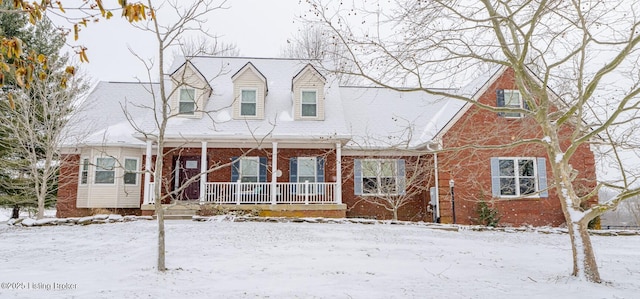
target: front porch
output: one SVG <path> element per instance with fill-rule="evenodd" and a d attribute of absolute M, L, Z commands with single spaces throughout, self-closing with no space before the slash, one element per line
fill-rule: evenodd
<path fill-rule="evenodd" d="M 197 200 L 198 204 L 235 205 L 248 204 L 252 205 L 263 204 L 269 204 L 273 205 L 282 204 L 301 204 L 305 205 L 316 204 L 341 204 L 336 193 L 337 183 L 266 183 L 243 183 L 239 181 L 234 183 L 228 182 L 208 182 L 204 183 L 204 191 L 199 199 Z M 154 191 L 155 183 L 151 182 L 146 185 L 143 205 L 151 205 L 155 204 L 156 199 Z"/>
<path fill-rule="evenodd" d="M 197 215 L 202 211 L 213 208 L 226 211 L 256 211 L 260 217 L 313 217 L 346 218 L 346 205 L 339 202 L 339 198 L 336 194 L 337 183 L 250 183 L 206 182 L 204 186 L 205 193 L 198 201 L 184 201 L 176 200 L 169 204 L 164 204 L 165 214 L 170 218 L 182 219 Z M 145 189 L 145 200 L 141 207 L 143 214 L 153 215 L 155 207 L 154 183 L 149 183 Z"/>

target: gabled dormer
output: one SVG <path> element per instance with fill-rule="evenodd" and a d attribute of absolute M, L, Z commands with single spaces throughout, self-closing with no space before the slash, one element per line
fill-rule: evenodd
<path fill-rule="evenodd" d="M 325 89 L 326 79 L 311 64 L 307 64 L 304 68 L 293 77 L 292 82 L 293 101 L 294 111 L 294 120 L 324 120 L 325 94 Z"/>
<path fill-rule="evenodd" d="M 198 69 L 189 61 L 187 61 L 170 75 L 173 87 L 169 96 L 171 110 L 171 114 L 181 117 L 196 118 L 201 118 L 209 97 L 211 96 L 212 88 L 206 79 Z"/>
<path fill-rule="evenodd" d="M 268 92 L 267 78 L 250 62 L 248 62 L 231 77 L 234 88 L 233 114 L 235 119 L 264 119 L 265 103 L 265 98 Z"/>

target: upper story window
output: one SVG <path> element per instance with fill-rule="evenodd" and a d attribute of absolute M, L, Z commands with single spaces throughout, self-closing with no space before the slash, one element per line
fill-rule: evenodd
<path fill-rule="evenodd" d="M 132 158 L 125 158 L 124 169 L 125 170 L 124 177 L 124 183 L 127 185 L 137 185 L 138 173 L 137 175 L 138 167 L 138 159 Z"/>
<path fill-rule="evenodd" d="M 491 158 L 492 182 L 493 195 L 496 197 L 530 197 L 539 194 L 539 197 L 547 197 L 546 184 L 546 160 L 543 158 L 530 158 L 510 157 L 502 158 Z"/>
<path fill-rule="evenodd" d="M 241 92 L 241 99 L 240 116 L 256 116 L 257 110 L 257 90 L 253 89 L 242 89 Z"/>
<path fill-rule="evenodd" d="M 405 163 L 404 159 L 386 159 L 382 160 L 378 159 L 363 159 L 365 160 L 356 159 L 354 162 L 354 179 L 355 183 L 354 190 L 356 195 L 377 195 L 381 196 L 390 195 L 400 195 L 405 193 Z"/>
<path fill-rule="evenodd" d="M 526 102 L 525 104 L 523 100 L 519 91 L 517 90 L 507 90 L 497 89 L 497 107 L 503 107 L 519 109 L 527 109 Z M 510 118 L 521 118 L 523 113 L 518 112 L 500 112 L 499 116 Z"/>
<path fill-rule="evenodd" d="M 179 114 L 189 115 L 193 115 L 195 111 L 195 89 L 191 88 L 182 88 L 181 90 L 180 88 L 179 107 Z"/>
<path fill-rule="evenodd" d="M 301 117 L 317 117 L 317 91 L 313 90 L 303 90 L 301 96 Z"/>
<path fill-rule="evenodd" d="M 103 158 L 96 158 L 95 180 L 94 183 L 97 184 L 113 184 L 115 180 L 115 158 L 111 157 L 105 157 Z"/>
<path fill-rule="evenodd" d="M 326 95 L 325 90 L 326 80 L 322 74 L 314 67 L 310 64 L 306 64 L 292 79 L 293 105 L 294 109 L 293 114 L 294 120 L 316 121 L 316 120 L 325 120 L 325 107 Z"/>

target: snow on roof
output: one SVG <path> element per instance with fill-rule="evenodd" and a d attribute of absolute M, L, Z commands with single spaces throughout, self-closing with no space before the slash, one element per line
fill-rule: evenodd
<path fill-rule="evenodd" d="M 129 82 L 99 82 L 85 100 L 73 114 L 67 128 L 67 137 L 63 144 L 65 146 L 74 146 L 78 144 L 94 145 L 120 143 L 132 145 L 143 144 L 140 140 L 133 138 L 135 131 L 127 119 L 127 113 L 137 119 L 148 118 L 153 115 L 151 109 L 146 109 L 139 105 L 153 105 L 149 100 L 151 91 L 158 93 L 159 84 L 155 83 Z"/>
<path fill-rule="evenodd" d="M 174 118 L 170 120 L 166 133 L 167 137 L 173 137 L 177 138 L 186 136 L 196 138 L 200 136 L 234 138 L 256 138 L 260 139 L 266 136 L 276 139 L 281 138 L 331 139 L 336 138 L 349 139 L 347 128 L 343 118 L 343 114 L 337 82 L 333 80 L 327 80 L 325 99 L 325 119 L 320 121 L 293 121 L 293 95 L 291 89 L 291 79 L 310 62 L 306 60 L 290 59 L 223 57 L 197 56 L 189 60 L 209 81 L 213 91 L 204 110 L 212 111 L 213 122 L 206 116 L 200 119 L 194 118 Z M 266 79 L 269 90 L 265 100 L 265 117 L 261 120 L 237 120 L 232 118 L 234 97 L 232 75 L 250 62 Z M 185 63 L 178 60 L 172 68 L 177 68 Z"/>
<path fill-rule="evenodd" d="M 465 102 L 442 96 L 437 96 L 419 91 L 398 91 L 377 87 L 341 87 L 342 102 L 344 106 L 346 120 L 350 127 L 353 138 L 346 146 L 352 148 L 413 148 L 431 141 L 435 136 L 462 106 Z"/>
<path fill-rule="evenodd" d="M 431 95 L 425 92 L 396 91 L 378 87 L 362 87 L 338 86 L 337 80 L 329 74 L 321 74 L 326 77 L 325 110 L 325 119 L 318 121 L 313 120 L 295 121 L 293 117 L 293 96 L 291 88 L 292 79 L 312 61 L 296 59 L 224 57 L 196 56 L 188 60 L 208 82 L 213 90 L 204 110 L 213 112 L 201 118 L 174 117 L 169 120 L 165 135 L 168 141 L 173 138 L 177 140 L 220 139 L 249 140 L 258 139 L 299 140 L 323 142 L 333 140 L 347 141 L 346 148 L 414 148 L 432 141 L 464 106 L 465 102 L 448 97 Z M 87 144 L 113 144 L 142 145 L 143 135 L 132 127 L 131 120 L 145 133 L 150 134 L 157 132 L 152 110 L 141 106 L 153 107 L 153 98 L 150 91 L 158 92 L 159 84 L 139 83 L 100 82 L 88 97 L 85 108 L 75 116 L 79 121 L 73 128 L 86 133 L 80 140 Z M 262 73 L 268 82 L 269 91 L 265 99 L 265 118 L 260 120 L 249 120 L 233 119 L 233 109 L 234 93 L 232 76 L 249 63 Z M 486 84 L 489 78 L 484 76 L 459 90 L 446 90 L 471 96 Z M 178 58 L 170 70 L 175 72 L 186 63 Z M 129 121 L 123 111 L 123 104 L 132 117 Z"/>

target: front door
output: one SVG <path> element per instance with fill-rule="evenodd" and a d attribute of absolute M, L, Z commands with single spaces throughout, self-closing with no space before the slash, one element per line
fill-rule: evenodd
<path fill-rule="evenodd" d="M 177 198 L 180 200 L 198 200 L 200 193 L 200 156 L 182 156 L 177 158 L 175 164 L 175 175 L 175 190 L 179 190 Z"/>

